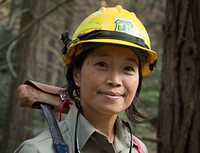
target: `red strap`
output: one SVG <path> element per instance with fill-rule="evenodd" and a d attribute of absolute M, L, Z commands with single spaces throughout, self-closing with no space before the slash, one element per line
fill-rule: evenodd
<path fill-rule="evenodd" d="M 62 118 L 62 114 L 64 107 L 67 107 L 65 108 L 70 107 L 68 106 L 72 104 L 71 100 L 67 97 L 66 96 L 61 106 L 60 111 L 59 118 L 59 122 L 60 122 Z"/>
<path fill-rule="evenodd" d="M 133 141 L 135 142 L 138 153 L 144 153 L 144 151 L 139 142 L 133 135 L 132 137 Z"/>

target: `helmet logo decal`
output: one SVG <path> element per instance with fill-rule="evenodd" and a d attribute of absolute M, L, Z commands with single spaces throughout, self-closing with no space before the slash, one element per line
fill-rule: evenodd
<path fill-rule="evenodd" d="M 122 32 L 132 35 L 136 35 L 132 32 L 134 32 L 134 27 L 132 21 L 124 18 L 115 18 L 114 25 L 115 23 L 114 31 Z"/>

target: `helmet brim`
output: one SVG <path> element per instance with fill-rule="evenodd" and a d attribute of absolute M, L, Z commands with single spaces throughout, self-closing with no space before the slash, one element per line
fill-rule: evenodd
<path fill-rule="evenodd" d="M 147 56 L 145 61 L 141 63 L 141 67 L 142 75 L 144 76 L 151 72 L 149 65 L 154 64 L 157 58 L 157 55 L 155 51 L 146 48 L 141 46 L 134 43 L 129 42 L 121 40 L 113 39 L 90 39 L 88 40 L 82 40 L 77 42 L 70 45 L 68 49 L 67 54 L 70 55 L 76 54 L 76 56 L 82 52 L 82 51 L 90 49 L 89 48 L 89 47 L 85 47 L 89 49 L 86 49 L 82 48 L 82 49 L 75 53 L 75 46 L 77 46 L 81 44 L 89 43 L 94 44 L 109 44 L 120 45 L 128 47 L 134 51 L 134 49 L 137 49 L 137 55 L 139 49 L 140 50 L 146 52 Z M 65 64 L 68 64 L 68 62 L 65 62 Z M 64 61 L 68 61 L 66 60 L 64 59 Z M 92 48 L 94 48 L 95 47 L 90 47 Z M 65 59 L 65 56 L 64 57 Z"/>

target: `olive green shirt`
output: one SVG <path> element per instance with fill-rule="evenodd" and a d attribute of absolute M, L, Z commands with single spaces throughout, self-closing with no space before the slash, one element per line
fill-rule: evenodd
<path fill-rule="evenodd" d="M 80 112 L 79 117 L 78 127 L 77 131 L 79 148 L 81 153 L 129 153 L 130 144 L 131 138 L 130 134 L 122 123 L 120 119 L 116 119 L 116 134 L 113 143 L 110 143 L 106 135 L 102 133 L 95 128 L 91 124 Z M 49 130 L 44 131 L 44 132 L 32 139 L 27 140 L 20 145 L 15 151 L 15 153 L 55 153 L 53 146 L 51 134 L 50 134 Z M 75 126 L 76 122 L 77 109 L 75 105 L 72 105 L 68 114 L 65 120 L 59 123 L 59 126 L 64 139 L 68 147 L 68 149 L 69 153 L 74 153 Z M 149 153 L 148 152 L 145 145 L 139 140 L 138 140 L 145 153 Z M 138 153 L 136 149 L 137 143 L 136 145 L 133 141 L 132 152 L 133 153 Z"/>

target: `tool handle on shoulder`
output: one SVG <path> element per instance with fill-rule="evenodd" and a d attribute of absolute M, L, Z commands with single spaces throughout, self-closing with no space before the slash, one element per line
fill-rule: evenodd
<path fill-rule="evenodd" d="M 52 110 L 51 106 L 43 104 L 40 104 L 40 106 L 45 116 L 48 123 L 49 128 L 52 138 L 54 146 L 54 148 L 56 152 L 57 153 L 68 153 L 68 149 L 66 145 L 62 135 L 60 129 L 53 113 Z"/>
<path fill-rule="evenodd" d="M 62 105 L 63 99 L 64 101 L 66 97 L 67 98 L 65 94 L 65 89 L 60 87 L 53 86 L 37 82 L 28 80 L 23 84 L 20 85 L 17 90 L 18 96 L 19 105 L 22 107 L 37 108 L 41 109 L 40 105 L 41 103 L 43 104 L 50 105 L 54 111 L 59 112 Z M 68 113 L 68 111 L 70 107 L 70 105 L 69 105 L 63 109 L 63 113 Z"/>

